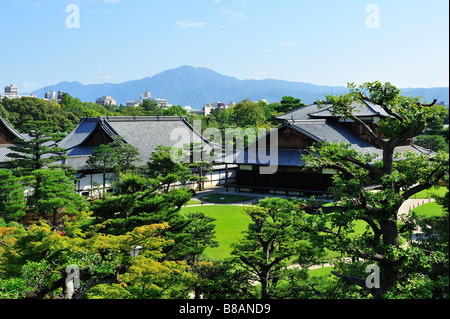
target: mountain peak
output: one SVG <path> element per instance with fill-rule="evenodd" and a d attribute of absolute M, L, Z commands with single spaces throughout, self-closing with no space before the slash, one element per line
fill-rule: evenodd
<path fill-rule="evenodd" d="M 53 91 L 63 91 L 85 102 L 92 102 L 102 96 L 112 96 L 120 104 L 126 105 L 127 101 L 138 100 L 150 84 L 152 97 L 166 99 L 168 103 L 173 105 L 190 106 L 197 109 L 201 108 L 205 104 L 218 101 L 226 103 L 231 102 L 239 102 L 245 99 L 256 100 L 265 99 L 269 102 L 280 102 L 284 95 L 300 98 L 303 103 L 310 104 L 320 99 L 324 99 L 325 95 L 330 94 L 330 87 L 317 85 L 309 83 L 278 80 L 240 80 L 234 77 L 224 75 L 204 67 L 196 67 L 188 65 L 184 65 L 161 72 L 152 77 L 115 84 L 109 83 L 84 85 L 76 81 L 72 82 L 62 82 L 56 85 L 46 86 L 51 87 Z M 408 93 L 416 96 L 418 92 L 426 100 L 431 102 L 435 97 L 448 104 L 449 98 L 448 88 L 428 88 L 422 89 L 408 90 Z M 349 92 L 345 86 L 333 87 L 333 94 L 343 94 Z M 32 92 L 41 97 L 45 94 L 46 88 Z"/>

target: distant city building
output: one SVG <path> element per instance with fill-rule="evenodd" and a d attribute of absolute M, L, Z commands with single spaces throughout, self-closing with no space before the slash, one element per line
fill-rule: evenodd
<path fill-rule="evenodd" d="M 10 85 L 6 87 L 5 86 L 4 92 L 5 94 L 18 95 L 18 87 L 14 84 L 12 84 Z"/>
<path fill-rule="evenodd" d="M 46 92 L 44 96 L 45 101 L 46 100 L 48 100 L 52 101 L 56 99 L 57 93 L 58 92 L 53 91 L 51 92 Z"/>
<path fill-rule="evenodd" d="M 226 104 L 222 102 L 213 102 L 215 103 L 204 104 L 203 111 L 203 115 L 208 116 L 211 112 L 212 110 L 216 108 L 227 109 L 234 106 L 235 104 L 234 102 L 230 102 L 227 104 Z"/>
<path fill-rule="evenodd" d="M 43 99 L 47 101 L 55 102 L 59 103 L 63 98 L 65 93 L 61 91 L 55 92 L 57 91 L 51 91 L 50 89 L 44 94 L 44 98 Z"/>
<path fill-rule="evenodd" d="M 4 90 L 4 94 L 2 95 L 0 95 L 0 101 L 5 98 L 13 99 L 17 98 L 26 97 L 32 97 L 36 98 L 37 96 L 36 94 L 24 95 L 20 95 L 18 91 L 18 87 L 14 84 L 12 84 L 10 85 L 5 87 Z"/>
<path fill-rule="evenodd" d="M 171 106 L 166 99 L 156 98 L 152 98 L 151 95 L 149 88 L 147 88 L 146 92 L 145 92 L 143 97 L 142 94 L 139 100 L 129 101 L 125 104 L 128 106 L 134 106 L 136 107 L 142 104 L 144 100 L 150 100 L 158 104 L 158 106 L 162 108 L 166 108 Z"/>
<path fill-rule="evenodd" d="M 104 96 L 101 98 L 96 99 L 95 104 L 99 105 L 106 106 L 116 105 L 116 100 L 114 99 L 110 96 Z"/>

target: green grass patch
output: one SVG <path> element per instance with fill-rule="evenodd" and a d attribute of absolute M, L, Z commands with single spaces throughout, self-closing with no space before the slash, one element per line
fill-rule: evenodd
<path fill-rule="evenodd" d="M 331 276 L 331 271 L 335 268 L 332 266 L 325 266 L 327 267 L 315 268 L 317 269 L 308 270 L 308 274 L 312 277 L 327 277 Z"/>
<path fill-rule="evenodd" d="M 248 226 L 251 221 L 251 218 L 242 212 L 243 206 L 223 205 L 205 205 L 203 206 L 186 206 L 181 208 L 181 213 L 198 212 L 202 212 L 206 215 L 216 219 L 215 224 L 216 237 L 215 239 L 219 245 L 218 247 L 205 249 L 205 255 L 210 258 L 221 259 L 231 256 L 231 245 L 243 237 L 242 232 L 248 229 Z M 355 230 L 358 233 L 363 233 L 367 224 L 363 221 L 356 221 Z M 328 251 L 327 258 L 331 260 L 340 256 L 340 252 Z"/>
<path fill-rule="evenodd" d="M 200 201 L 196 199 L 192 199 L 190 200 L 184 205 L 188 206 L 193 205 L 197 205 L 201 204 L 201 201 Z"/>
<path fill-rule="evenodd" d="M 212 203 L 224 203 L 222 204 L 229 203 L 245 202 L 249 201 L 257 199 L 256 198 L 252 196 L 241 195 L 229 194 L 219 194 L 215 193 L 215 194 L 208 195 L 201 197 L 201 200 L 205 202 Z"/>
<path fill-rule="evenodd" d="M 435 202 L 432 202 L 419 206 L 412 211 L 418 215 L 420 215 L 426 217 L 440 216 L 444 214 L 444 211 L 442 206 Z"/>
<path fill-rule="evenodd" d="M 217 205 L 206 205 L 208 206 L 184 207 L 181 210 L 182 213 L 197 212 L 202 212 L 206 215 L 216 219 L 215 223 L 216 237 L 215 239 L 220 246 L 213 248 L 208 247 L 205 251 L 205 255 L 210 258 L 221 259 L 231 256 L 231 250 L 232 252 L 231 244 L 236 242 L 243 237 L 242 232 L 248 229 L 248 226 L 251 221 L 250 217 L 246 215 L 242 212 L 243 206 Z"/>
<path fill-rule="evenodd" d="M 413 199 L 421 199 L 434 198 L 435 196 L 442 197 L 447 193 L 447 187 L 441 186 L 437 188 L 432 188 L 419 192 L 409 198 Z"/>

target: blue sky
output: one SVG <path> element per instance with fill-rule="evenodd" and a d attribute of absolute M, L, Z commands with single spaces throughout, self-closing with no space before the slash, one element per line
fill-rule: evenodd
<path fill-rule="evenodd" d="M 388 81 L 399 87 L 433 87 L 449 85 L 449 11 L 447 0 L 368 0 L 321 0 L 315 1 L 287 0 L 37 0 L 0 0 L 0 90 L 8 84 L 15 83 L 23 93 L 63 81 L 78 81 L 85 84 L 110 82 L 118 83 L 154 75 L 165 70 L 184 65 L 210 68 L 220 73 L 242 79 L 278 79 L 336 86 L 350 82 L 361 83 L 375 80 Z M 65 21 L 72 16 L 65 9 L 74 4 L 79 7 L 80 28 L 68 28 Z"/>

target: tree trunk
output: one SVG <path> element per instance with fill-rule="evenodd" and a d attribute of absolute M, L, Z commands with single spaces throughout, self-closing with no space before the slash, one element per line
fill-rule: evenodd
<path fill-rule="evenodd" d="M 260 277 L 261 289 L 261 299 L 269 299 L 268 292 L 268 274 L 265 272 L 264 272 L 258 277 Z"/>
<path fill-rule="evenodd" d="M 387 292 L 396 288 L 397 283 L 398 271 L 397 266 L 398 262 L 389 258 L 385 258 L 379 263 L 380 271 L 380 289 L 377 290 L 375 297 L 377 298 L 381 298 L 383 294 Z M 395 213 L 391 220 L 380 221 L 380 225 L 382 236 L 383 244 L 389 247 L 398 248 L 399 246 L 399 240 L 397 226 L 397 214 Z"/>

